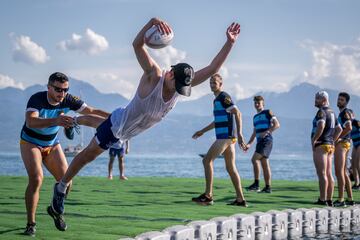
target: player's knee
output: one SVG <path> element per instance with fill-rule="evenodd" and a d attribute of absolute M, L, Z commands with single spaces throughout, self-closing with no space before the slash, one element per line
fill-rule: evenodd
<path fill-rule="evenodd" d="M 29 186 L 31 186 L 33 188 L 37 189 L 41 187 L 43 180 L 43 175 L 41 174 L 37 174 L 39 175 L 35 175 L 29 176 Z"/>
<path fill-rule="evenodd" d="M 335 174 L 338 179 L 342 180 L 344 177 L 344 172 L 340 169 L 335 169 Z"/>
<path fill-rule="evenodd" d="M 318 177 L 323 179 L 327 178 L 327 175 L 325 170 L 323 170 L 319 169 L 318 171 L 317 169 L 317 173 Z"/>
<path fill-rule="evenodd" d="M 211 161 L 211 158 L 210 158 L 206 156 L 203 158 L 203 162 L 202 160 L 204 167 L 206 165 L 210 165 Z"/>
<path fill-rule="evenodd" d="M 95 147 L 90 146 L 86 148 L 82 153 L 82 160 L 84 163 L 88 163 L 94 160 L 97 156 L 101 154 L 102 153 L 98 151 L 100 150 L 93 148 Z"/>
<path fill-rule="evenodd" d="M 229 174 L 231 174 L 235 172 L 236 171 L 236 167 L 232 164 L 226 164 L 226 169 Z"/>

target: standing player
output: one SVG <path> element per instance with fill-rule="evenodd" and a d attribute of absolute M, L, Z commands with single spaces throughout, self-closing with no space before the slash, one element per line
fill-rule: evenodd
<path fill-rule="evenodd" d="M 158 26 L 163 34 L 170 34 L 172 30 L 167 23 L 157 18 L 153 18 L 141 29 L 133 42 L 134 51 L 138 61 L 143 71 L 135 96 L 125 108 L 119 108 L 112 112 L 111 116 L 106 120 L 97 128 L 95 136 L 87 147 L 74 158 L 69 167 L 65 175 L 59 183 L 54 186 L 53 197 L 51 205 L 53 210 L 59 214 L 64 214 L 64 202 L 66 189 L 72 179 L 85 165 L 93 160 L 117 141 L 126 141 L 137 135 L 161 121 L 174 106 L 181 95 L 190 96 L 192 87 L 200 84 L 218 71 L 224 62 L 231 50 L 240 32 L 240 25 L 236 23 L 231 24 L 226 31 L 227 40 L 221 49 L 209 65 L 195 73 L 192 67 L 185 63 L 181 63 L 174 65 L 169 71 L 162 71 L 158 65 L 150 56 L 145 46 L 144 39 L 145 32 L 154 25 Z"/>
<path fill-rule="evenodd" d="M 360 122 L 357 118 L 356 120 L 353 112 L 351 112 L 352 120 L 352 126 L 351 137 L 353 144 L 352 156 L 351 161 L 352 172 L 354 179 L 354 184 L 352 188 L 354 190 L 360 190 L 360 180 L 359 182 L 360 174 Z"/>
<path fill-rule="evenodd" d="M 340 112 L 338 116 L 338 121 L 342 129 L 342 131 L 335 145 L 334 162 L 335 170 L 335 174 L 337 179 L 338 185 L 338 200 L 334 201 L 334 206 L 341 207 L 345 207 L 347 203 L 347 205 L 354 205 L 352 190 L 351 185 L 351 181 L 347 173 L 346 161 L 351 145 L 350 141 L 351 137 L 350 136 L 352 128 L 352 118 L 351 116 L 352 110 L 347 108 L 347 106 L 350 100 L 350 95 L 345 92 L 340 92 L 338 96 L 337 103 Z M 345 203 L 344 197 L 344 193 L 346 187 L 348 199 Z"/>
<path fill-rule="evenodd" d="M 213 163 L 216 157 L 223 153 L 227 171 L 229 174 L 236 192 L 236 198 L 230 205 L 242 206 L 246 207 L 247 205 L 242 192 L 240 177 L 237 170 L 235 162 L 235 150 L 236 136 L 239 140 L 239 144 L 240 148 L 245 149 L 245 146 L 242 133 L 242 124 L 241 113 L 233 102 L 231 98 L 226 92 L 222 91 L 222 83 L 223 85 L 222 77 L 218 74 L 214 74 L 210 79 L 210 87 L 215 96 L 213 113 L 214 115 L 214 121 L 204 128 L 193 135 L 193 138 L 196 139 L 201 136 L 206 132 L 214 128 L 216 133 L 216 140 L 212 145 L 203 159 L 203 163 L 204 167 L 206 184 L 205 192 L 199 196 L 192 198 L 192 201 L 204 205 L 213 205 Z"/>
<path fill-rule="evenodd" d="M 123 141 L 118 141 L 110 147 L 109 152 L 108 174 L 108 177 L 111 181 L 113 178 L 112 170 L 113 168 L 113 163 L 116 157 L 118 158 L 119 166 L 119 172 L 120 174 L 119 179 L 122 180 L 128 180 L 128 179 L 125 175 L 125 171 L 124 156 L 129 153 L 129 147 L 130 149 L 129 141 L 121 142 Z"/>
<path fill-rule="evenodd" d="M 332 159 L 334 151 L 334 143 L 338 138 L 342 130 L 333 111 L 329 106 L 329 98 L 328 93 L 324 91 L 316 92 L 315 99 L 315 106 L 319 109 L 313 121 L 313 127 L 311 135 L 311 141 L 313 152 L 313 158 L 319 181 L 320 196 L 318 200 L 315 204 L 322 205 L 333 206 L 332 200 L 334 188 L 334 180 L 332 174 Z"/>
<path fill-rule="evenodd" d="M 273 144 L 273 140 L 272 133 L 280 127 L 280 123 L 272 112 L 272 111 L 268 109 L 264 110 L 264 98 L 261 96 L 254 96 L 254 106 L 257 112 L 253 119 L 254 130 L 250 138 L 246 148 L 249 149 L 254 141 L 256 136 L 257 143 L 255 151 L 252 158 L 253 169 L 255 178 L 254 183 L 247 188 L 248 191 L 254 191 L 259 192 L 260 190 L 259 182 L 260 174 L 260 162 L 262 167 L 265 183 L 265 187 L 260 191 L 263 193 L 271 193 L 271 171 L 269 162 L 269 158 L 272 148 Z"/>

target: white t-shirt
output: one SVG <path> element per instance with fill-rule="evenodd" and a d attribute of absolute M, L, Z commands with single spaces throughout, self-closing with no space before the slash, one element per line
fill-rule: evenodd
<path fill-rule="evenodd" d="M 162 75 L 158 83 L 152 91 L 147 97 L 143 98 L 140 97 L 138 91 L 136 93 L 134 97 L 128 105 L 124 108 L 119 108 L 113 111 L 111 115 L 111 121 L 112 125 L 111 129 L 115 137 L 123 141 L 128 140 L 142 132 L 151 127 L 162 120 L 169 111 L 175 106 L 177 101 L 180 96 L 176 91 L 173 96 L 168 102 L 164 102 L 162 95 L 162 93 L 165 75 L 165 71 L 163 71 Z"/>

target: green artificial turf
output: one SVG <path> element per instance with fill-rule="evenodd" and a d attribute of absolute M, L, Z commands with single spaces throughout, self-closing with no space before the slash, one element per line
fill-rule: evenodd
<path fill-rule="evenodd" d="M 68 227 L 67 232 L 61 232 L 56 229 L 51 218 L 46 214 L 46 208 L 50 202 L 54 180 L 48 176 L 44 180 L 40 195 L 40 199 L 37 211 L 37 228 L 36 239 L 118 239 L 124 237 L 134 237 L 139 234 L 147 231 L 162 230 L 167 227 L 180 224 L 184 225 L 193 220 L 207 220 L 217 216 L 228 216 L 238 213 L 249 213 L 257 211 L 267 211 L 273 209 L 280 210 L 290 208 L 294 209 L 303 207 L 307 208 L 316 207 L 311 203 L 317 200 L 318 192 L 317 182 L 304 181 L 300 182 L 284 181 L 273 181 L 273 193 L 269 194 L 250 192 L 244 192 L 249 208 L 225 205 L 235 199 L 235 194 L 229 179 L 214 179 L 214 196 L 215 204 L 211 206 L 201 206 L 191 202 L 191 198 L 198 195 L 204 191 L 204 179 L 169 178 L 151 177 L 131 178 L 127 181 L 111 180 L 98 177 L 75 177 L 73 188 L 66 202 L 66 211 L 65 216 Z M 0 176 L 0 239 L 27 239 L 22 233 L 26 224 L 26 214 L 24 200 L 24 193 L 27 183 L 27 177 Z M 359 199 L 360 193 L 354 192 L 355 200 Z M 243 186 L 249 185 L 251 181 L 243 181 Z"/>

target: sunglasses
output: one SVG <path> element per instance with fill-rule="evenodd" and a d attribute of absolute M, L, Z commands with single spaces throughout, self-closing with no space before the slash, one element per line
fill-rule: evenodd
<path fill-rule="evenodd" d="M 51 85 L 53 88 L 55 92 L 62 93 L 62 92 L 67 93 L 69 90 L 69 88 L 62 88 L 55 86 L 51 84 Z"/>

